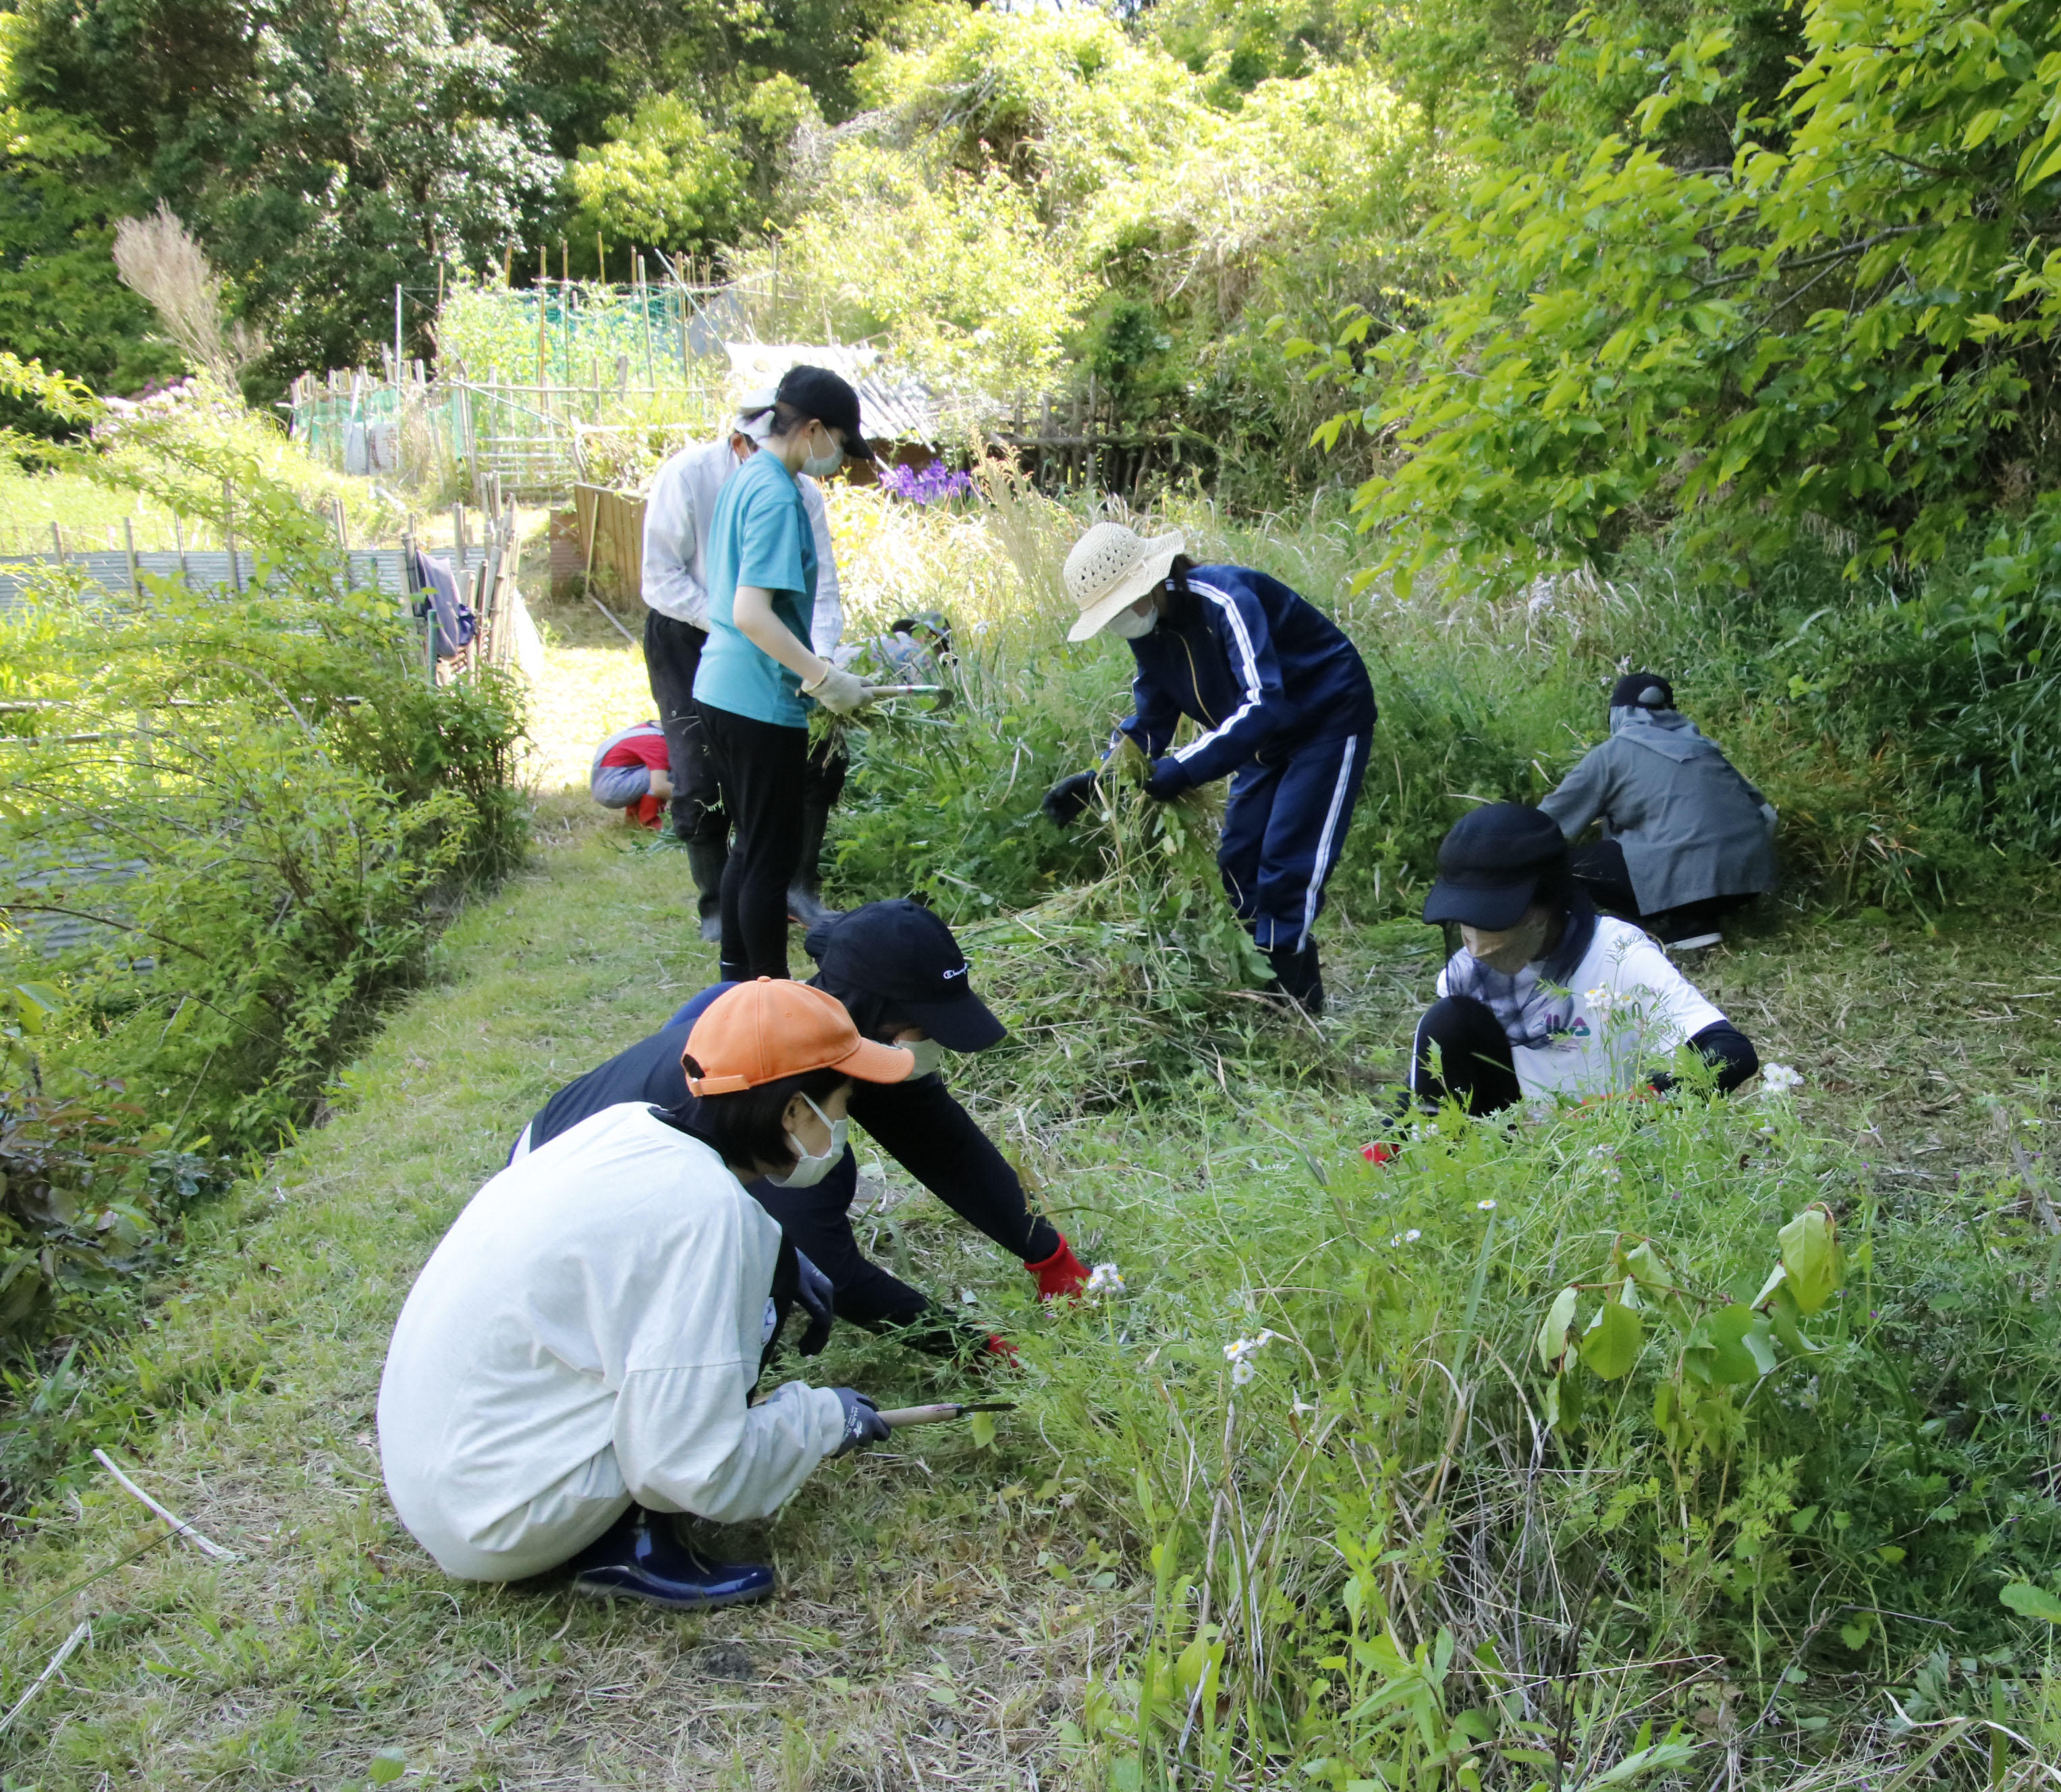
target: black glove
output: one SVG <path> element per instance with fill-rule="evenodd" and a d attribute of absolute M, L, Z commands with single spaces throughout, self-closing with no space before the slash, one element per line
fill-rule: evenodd
<path fill-rule="evenodd" d="M 797 1250 L 795 1256 L 798 1278 L 796 1299 L 808 1315 L 810 1322 L 798 1341 L 799 1354 L 810 1358 L 822 1352 L 829 1338 L 834 1322 L 833 1286 L 830 1278 L 804 1254 Z"/>
<path fill-rule="evenodd" d="M 844 1408 L 845 1427 L 841 1445 L 830 1454 L 839 1458 L 865 1445 L 886 1442 L 891 1436 L 891 1428 L 882 1419 L 872 1398 L 847 1387 L 833 1390 Z"/>
<path fill-rule="evenodd" d="M 1043 813 L 1055 826 L 1064 829 L 1075 821 L 1092 801 L 1099 774 L 1093 770 L 1074 774 L 1056 783 L 1043 799 Z"/>

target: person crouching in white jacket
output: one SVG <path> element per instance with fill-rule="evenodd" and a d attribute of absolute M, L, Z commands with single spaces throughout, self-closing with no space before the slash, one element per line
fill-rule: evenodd
<path fill-rule="evenodd" d="M 390 1346 L 377 1408 L 382 1467 L 394 1508 L 410 1533 L 453 1578 L 503 1582 L 570 1565 L 575 1591 L 698 1609 L 763 1598 L 774 1586 L 769 1567 L 708 1562 L 675 1536 L 671 1514 L 737 1522 L 776 1512 L 821 1462 L 890 1434 L 866 1395 L 790 1382 L 756 1405 L 748 1402 L 778 1329 L 782 1231 L 739 1181 L 762 1176 L 792 1187 L 816 1180 L 842 1157 L 850 1082 L 899 1082 L 914 1069 L 912 1053 L 863 1039 L 843 1006 L 824 990 L 763 978 L 730 990 L 707 1009 L 689 1033 L 683 1059 L 694 1102 L 676 1115 L 638 1102 L 606 1107 L 491 1178 L 473 1198 L 433 1253 L 404 1304 Z M 798 1266 L 804 1303 L 828 1307 L 811 1265 Z"/>

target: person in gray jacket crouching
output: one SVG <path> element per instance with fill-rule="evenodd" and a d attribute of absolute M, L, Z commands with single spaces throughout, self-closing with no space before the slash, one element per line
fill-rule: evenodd
<path fill-rule="evenodd" d="M 1593 822 L 1601 822 L 1603 838 L 1575 854 L 1572 868 L 1599 906 L 1639 922 L 1668 945 L 1691 948 L 1718 943 L 1720 918 L 1775 886 L 1775 808 L 1733 766 L 1719 746 L 1675 709 L 1672 685 L 1655 674 L 1635 672 L 1618 678 L 1609 703 L 1611 738 L 1587 753 L 1556 790 L 1539 804 L 1572 845 Z"/>

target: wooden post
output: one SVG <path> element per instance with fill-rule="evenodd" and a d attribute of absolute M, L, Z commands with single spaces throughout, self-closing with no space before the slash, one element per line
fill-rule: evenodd
<path fill-rule="evenodd" d="M 504 288 L 512 289 L 512 262 L 514 244 L 512 237 L 506 240 L 504 249 L 503 278 Z"/>
<path fill-rule="evenodd" d="M 548 340 L 547 328 L 548 282 L 546 250 L 539 245 L 537 293 L 538 315 L 538 383 L 541 398 L 546 378 Z"/>
<path fill-rule="evenodd" d="M 50 526 L 54 554 L 59 566 L 62 566 L 65 556 L 64 542 L 59 526 L 54 518 Z"/>
<path fill-rule="evenodd" d="M 183 541 L 182 519 L 175 510 L 173 516 L 175 534 L 175 545 L 179 562 L 179 571 L 182 584 L 190 589 L 190 578 Z"/>
<path fill-rule="evenodd" d="M 598 284 L 606 286 L 605 247 L 601 230 L 597 227 L 596 242 L 598 274 Z"/>
<path fill-rule="evenodd" d="M 125 515 L 122 526 L 129 590 L 132 597 L 140 595 L 138 558 L 134 545 L 131 518 Z"/>
<path fill-rule="evenodd" d="M 243 590 L 238 560 L 234 529 L 233 483 L 226 475 L 223 481 L 224 517 L 223 533 L 228 561 L 230 581 L 232 590 L 240 595 Z"/>

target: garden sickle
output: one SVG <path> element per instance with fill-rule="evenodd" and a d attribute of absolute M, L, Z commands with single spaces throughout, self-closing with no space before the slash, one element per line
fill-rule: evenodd
<path fill-rule="evenodd" d="M 985 1402 L 970 1403 L 943 1402 L 880 1411 L 878 1417 L 893 1429 L 942 1422 L 974 1414 L 1014 1410 L 1014 1402 Z"/>

